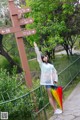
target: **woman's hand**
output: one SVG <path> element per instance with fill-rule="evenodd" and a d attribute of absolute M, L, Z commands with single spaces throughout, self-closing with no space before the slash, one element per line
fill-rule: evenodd
<path fill-rule="evenodd" d="M 57 85 L 57 83 L 58 82 L 54 81 L 54 85 Z"/>
<path fill-rule="evenodd" d="M 34 41 L 34 47 L 37 47 L 37 45 Z"/>

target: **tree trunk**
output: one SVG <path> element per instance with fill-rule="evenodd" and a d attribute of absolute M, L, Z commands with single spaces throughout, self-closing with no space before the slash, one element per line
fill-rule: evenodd
<path fill-rule="evenodd" d="M 68 45 L 63 43 L 62 45 L 66 51 L 67 55 L 68 56 L 69 56 Z"/>
<path fill-rule="evenodd" d="M 69 51 L 70 55 L 74 55 L 72 53 L 72 48 L 70 46 Z"/>
<path fill-rule="evenodd" d="M 54 59 L 55 57 L 55 47 L 52 51 L 52 55 Z"/>
<path fill-rule="evenodd" d="M 6 58 L 12 67 L 15 66 L 17 67 L 17 72 L 20 73 L 23 71 L 21 67 L 13 60 L 10 56 L 4 49 L 2 43 L 3 35 L 0 34 L 0 54 Z"/>

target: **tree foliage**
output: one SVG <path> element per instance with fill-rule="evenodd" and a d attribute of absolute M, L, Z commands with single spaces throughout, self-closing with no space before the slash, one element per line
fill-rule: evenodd
<path fill-rule="evenodd" d="M 80 33 L 80 5 L 78 0 L 69 0 L 71 1 L 65 0 L 46 0 L 48 1 L 44 0 L 26 0 L 27 5 L 31 6 L 32 10 L 32 12 L 28 15 L 34 18 L 34 22 L 33 25 L 27 25 L 26 27 L 30 28 L 35 27 L 37 32 L 35 36 L 34 37 L 32 36 L 26 39 L 30 41 L 30 42 L 34 41 L 38 41 L 36 42 L 39 43 L 42 49 L 42 51 L 47 51 L 49 54 L 53 52 L 56 46 L 56 45 L 61 44 L 64 48 L 69 56 L 69 54 L 72 54 L 72 49 L 75 41 L 74 40 L 74 36 L 79 35 Z M 27 17 L 28 17 L 27 13 L 26 16 Z"/>

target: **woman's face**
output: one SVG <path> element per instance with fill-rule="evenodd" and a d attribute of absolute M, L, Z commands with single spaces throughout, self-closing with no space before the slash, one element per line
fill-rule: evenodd
<path fill-rule="evenodd" d="M 48 56 L 44 56 L 43 61 L 47 63 L 48 61 Z"/>

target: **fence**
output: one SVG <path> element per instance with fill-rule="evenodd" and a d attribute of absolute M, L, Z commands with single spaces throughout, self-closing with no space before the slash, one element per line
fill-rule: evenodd
<path fill-rule="evenodd" d="M 28 93 L 23 95 L 23 96 L 10 100 L 6 101 L 2 101 L 0 104 L 0 110 L 3 111 L 7 111 L 9 114 L 9 120 L 19 120 L 17 119 L 21 120 L 23 119 L 24 120 L 39 120 L 43 119 L 44 120 L 48 120 L 48 117 L 52 116 L 51 115 L 51 109 L 49 105 L 48 98 L 45 87 L 40 86 Z M 62 71 L 59 74 L 59 85 L 63 86 L 63 90 L 65 90 L 67 87 L 72 81 L 80 72 L 80 57 L 77 59 L 71 64 Z"/>

